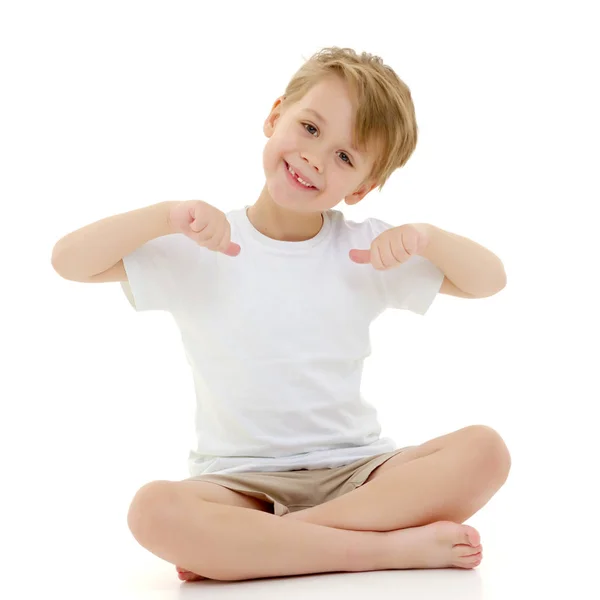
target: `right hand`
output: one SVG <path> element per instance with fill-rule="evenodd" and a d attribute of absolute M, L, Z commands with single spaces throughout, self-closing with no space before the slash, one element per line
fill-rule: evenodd
<path fill-rule="evenodd" d="M 224 212 L 205 202 L 198 200 L 178 202 L 172 207 L 169 217 L 171 228 L 174 233 L 182 233 L 200 245 L 214 251 L 221 252 L 229 256 L 237 256 L 241 249 L 239 245 L 230 241 L 231 232 L 230 225 Z"/>

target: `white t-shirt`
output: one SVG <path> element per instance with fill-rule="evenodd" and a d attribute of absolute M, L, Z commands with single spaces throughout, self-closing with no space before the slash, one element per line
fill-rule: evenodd
<path fill-rule="evenodd" d="M 245 207 L 226 213 L 231 226 L 231 240 L 242 247 L 236 258 L 203 248 L 181 233 L 153 239 L 122 259 L 129 279 L 121 285 L 135 310 L 169 310 L 179 328 L 195 385 L 197 445 L 188 458 L 190 477 L 201 474 L 331 468 L 398 449 L 392 438 L 381 438 L 376 409 L 361 396 L 361 378 L 364 359 L 370 355 L 369 326 L 388 307 L 409 310 L 424 316 L 439 291 L 444 275 L 433 263 L 417 255 L 395 268 L 380 272 L 367 264 L 355 264 L 348 255 L 351 249 L 369 249 L 373 239 L 392 226 L 374 218 L 359 223 L 347 220 L 339 210 L 323 212 L 324 223 L 319 233 L 309 240 L 297 242 L 275 241 L 256 230 L 248 219 Z"/>

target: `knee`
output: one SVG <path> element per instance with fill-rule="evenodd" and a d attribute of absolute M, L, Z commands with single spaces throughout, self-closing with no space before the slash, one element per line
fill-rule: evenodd
<path fill-rule="evenodd" d="M 503 485 L 507 478 L 511 467 L 511 457 L 507 446 L 500 434 L 491 427 L 483 425 L 474 425 L 464 429 L 465 436 L 469 441 L 480 466 L 484 471 L 487 477 L 491 478 L 500 485 Z"/>
<path fill-rule="evenodd" d="M 174 512 L 178 497 L 177 482 L 159 480 L 148 483 L 137 491 L 130 505 L 127 517 L 128 527 L 136 539 L 141 543 L 162 528 Z"/>

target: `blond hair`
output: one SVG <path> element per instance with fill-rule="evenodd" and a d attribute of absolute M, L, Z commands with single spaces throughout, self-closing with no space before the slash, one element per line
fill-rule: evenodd
<path fill-rule="evenodd" d="M 369 151 L 377 147 L 377 157 L 367 180 L 378 185 L 380 192 L 393 172 L 405 164 L 415 149 L 417 141 L 417 127 L 414 107 L 409 88 L 389 66 L 385 65 L 380 57 L 364 52 L 359 55 L 354 49 L 334 47 L 321 49 L 304 63 L 289 82 L 285 90 L 282 109 L 298 101 L 316 84 L 329 76 L 339 76 L 348 84 L 356 107 L 356 115 L 353 130 L 353 142 L 356 147 Z"/>

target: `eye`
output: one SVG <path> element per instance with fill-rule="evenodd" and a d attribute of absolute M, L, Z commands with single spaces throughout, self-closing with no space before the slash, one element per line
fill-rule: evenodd
<path fill-rule="evenodd" d="M 302 125 L 305 129 L 310 135 L 315 135 L 308 130 L 309 127 L 317 131 L 316 127 L 309 123 L 302 123 Z M 340 155 L 346 156 L 347 160 L 343 160 L 341 161 L 351 166 L 353 166 L 353 165 L 350 159 L 346 153 L 340 151 Z"/>
<path fill-rule="evenodd" d="M 314 135 L 309 131 L 308 131 L 307 127 L 310 127 L 316 130 L 316 128 L 312 125 L 308 123 L 302 123 L 302 124 L 307 131 L 312 135 Z"/>
<path fill-rule="evenodd" d="M 347 164 L 352 165 L 352 163 L 350 159 L 344 152 L 340 152 L 340 154 L 345 155 L 348 160 L 343 162 L 347 162 Z"/>

